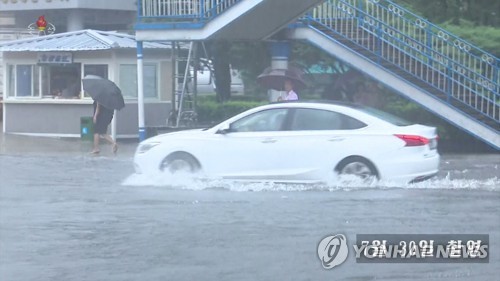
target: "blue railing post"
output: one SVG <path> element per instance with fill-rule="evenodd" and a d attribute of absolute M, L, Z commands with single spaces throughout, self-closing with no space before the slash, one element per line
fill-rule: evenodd
<path fill-rule="evenodd" d="M 181 26 L 176 24 L 182 23 L 182 26 L 189 26 L 190 23 L 195 28 L 201 28 L 207 21 L 212 19 L 229 9 L 235 4 L 245 0 L 160 0 L 137 0 L 137 20 L 136 29 L 149 29 L 148 26 L 149 26 L 155 29 L 159 28 L 156 23 L 145 23 L 141 21 L 144 19 L 164 19 L 166 23 L 172 20 L 173 24 L 162 25 L 166 28 Z M 165 9 L 160 8 L 161 3 L 162 4 L 168 5 L 169 9 L 165 8 Z"/>
<path fill-rule="evenodd" d="M 380 21 L 377 21 L 376 28 L 376 41 L 377 47 L 375 48 L 377 57 L 377 63 L 380 64 L 381 64 L 382 54 L 382 30 L 380 26 L 381 25 Z"/>
<path fill-rule="evenodd" d="M 362 24 L 363 20 L 363 19 L 365 11 L 363 5 L 363 1 L 359 0 L 357 0 L 358 14 L 357 12 L 358 16 L 358 25 L 359 27 L 361 22 Z"/>
<path fill-rule="evenodd" d="M 452 67 L 452 63 L 450 59 L 447 59 L 446 76 L 446 99 L 449 104 L 451 102 L 452 90 L 452 82 L 453 84 L 452 78 L 452 74 L 453 72 Z"/>
<path fill-rule="evenodd" d="M 431 26 L 428 21 L 424 21 L 426 25 L 426 27 L 427 28 L 423 29 L 426 34 L 427 45 L 427 49 L 426 53 L 428 54 L 428 63 L 431 68 L 432 68 L 433 64 L 433 58 L 432 60 L 433 51 L 433 47 L 432 40 L 433 38 Z"/>
<path fill-rule="evenodd" d="M 199 20 L 204 22 L 205 16 L 205 5 L 204 5 L 206 0 L 199 0 L 199 6 L 200 4 L 199 12 L 200 10 L 199 15 Z"/>
<path fill-rule="evenodd" d="M 144 0 L 137 0 L 137 15 L 138 19 L 141 19 L 142 15 L 141 16 L 142 10 L 142 1 Z"/>
<path fill-rule="evenodd" d="M 491 90 L 493 95 L 493 102 L 496 103 L 500 103 L 500 75 L 499 71 L 500 65 L 500 59 L 497 59 L 493 69 L 493 79 L 494 86 Z M 495 80 L 496 78 L 496 82 Z"/>
<path fill-rule="evenodd" d="M 304 23 L 306 26 L 310 26 L 311 25 L 312 11 L 308 11 L 304 16 Z"/>

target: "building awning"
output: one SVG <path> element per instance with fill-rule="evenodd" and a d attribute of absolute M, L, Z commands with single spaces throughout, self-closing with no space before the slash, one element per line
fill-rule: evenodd
<path fill-rule="evenodd" d="M 22 39 L 6 42 L 0 44 L 0 52 L 37 52 L 60 51 L 89 51 L 96 50 L 119 49 L 133 49 L 137 48 L 135 36 L 121 33 L 105 31 L 89 30 L 80 30 L 71 32 L 55 34 L 44 36 L 38 36 L 26 39 Z M 171 44 L 156 42 L 144 42 L 143 47 L 148 49 L 161 48 L 171 48 Z"/>

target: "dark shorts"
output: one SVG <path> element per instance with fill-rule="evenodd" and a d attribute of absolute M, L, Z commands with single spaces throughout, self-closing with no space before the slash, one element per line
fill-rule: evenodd
<path fill-rule="evenodd" d="M 107 114 L 99 114 L 96 119 L 96 123 L 94 125 L 94 133 L 97 134 L 106 134 L 107 132 L 108 127 L 111 122 L 113 115 Z"/>

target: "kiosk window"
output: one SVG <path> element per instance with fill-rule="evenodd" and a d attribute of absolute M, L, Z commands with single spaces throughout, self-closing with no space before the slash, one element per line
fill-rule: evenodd
<path fill-rule="evenodd" d="M 16 96 L 21 97 L 33 96 L 33 85 L 32 80 L 33 76 L 32 69 L 32 65 L 17 65 L 16 70 L 16 78 L 17 76 L 16 85 Z"/>
<path fill-rule="evenodd" d="M 124 96 L 128 98 L 137 98 L 137 65 L 133 64 L 121 64 L 120 67 L 120 87 Z M 149 98 L 158 98 L 157 81 L 157 68 L 156 64 L 149 64 L 145 63 L 143 67 L 144 74 L 143 78 L 144 80 L 144 97 Z"/>
<path fill-rule="evenodd" d="M 96 75 L 101 77 L 105 79 L 108 79 L 108 65 L 102 64 L 95 64 L 97 65 L 89 64 L 85 64 L 84 67 L 84 77 L 87 75 Z"/>
<path fill-rule="evenodd" d="M 55 97 L 62 98 L 77 98 L 80 96 L 81 80 L 80 70 L 81 66 L 80 63 L 75 63 L 71 64 L 57 66 L 50 66 L 50 94 Z"/>

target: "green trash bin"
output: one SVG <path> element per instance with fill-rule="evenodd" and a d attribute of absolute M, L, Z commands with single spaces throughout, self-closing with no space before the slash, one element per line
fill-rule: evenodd
<path fill-rule="evenodd" d="M 83 140 L 87 140 L 92 141 L 93 139 L 94 130 L 93 125 L 93 117 L 81 117 L 80 124 L 80 129 L 81 139 Z"/>

